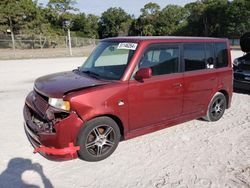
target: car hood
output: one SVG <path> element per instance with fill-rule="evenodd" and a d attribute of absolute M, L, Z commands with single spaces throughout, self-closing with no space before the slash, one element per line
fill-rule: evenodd
<path fill-rule="evenodd" d="M 69 71 L 67 72 L 63 72 L 49 75 L 41 77 L 35 80 L 35 89 L 42 94 L 48 97 L 58 98 L 62 98 L 65 94 L 72 92 L 76 90 L 103 85 L 110 83 L 110 81 L 105 81 L 96 79 L 89 76 L 85 74 L 79 74 L 73 71 Z"/>

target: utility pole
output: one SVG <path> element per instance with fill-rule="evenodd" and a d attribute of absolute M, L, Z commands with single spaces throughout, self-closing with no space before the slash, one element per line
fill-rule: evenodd
<path fill-rule="evenodd" d="M 12 44 L 12 47 L 15 52 L 15 43 L 14 34 L 12 30 L 11 31 Z"/>
<path fill-rule="evenodd" d="M 12 44 L 12 48 L 13 48 L 15 54 L 15 40 L 14 36 L 13 27 L 12 19 L 9 17 L 8 16 L 9 24 L 10 29 L 7 30 L 7 33 L 11 33 Z"/>
<path fill-rule="evenodd" d="M 71 39 L 70 28 L 71 22 L 69 20 L 65 20 L 63 21 L 63 25 L 66 31 L 67 28 L 67 32 L 68 38 L 67 36 L 68 40 L 68 44 L 67 42 L 69 49 L 69 53 L 71 57 L 72 55 L 72 48 Z"/>
<path fill-rule="evenodd" d="M 71 41 L 70 28 L 68 28 L 68 43 L 70 56 L 72 56 L 72 46 Z"/>

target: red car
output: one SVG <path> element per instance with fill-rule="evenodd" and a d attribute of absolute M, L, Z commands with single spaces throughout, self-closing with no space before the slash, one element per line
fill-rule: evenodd
<path fill-rule="evenodd" d="M 88 161 L 98 161 L 106 158 L 112 154 L 121 140 L 125 140 L 194 119 L 203 118 L 208 121 L 217 121 L 223 116 L 225 109 L 230 108 L 232 95 L 232 68 L 228 39 L 188 37 L 124 37 L 120 38 L 111 38 L 102 40 L 83 65 L 76 70 L 49 75 L 36 79 L 34 89 L 26 98 L 24 109 L 25 131 L 29 140 L 37 152 L 52 160 L 64 160 L 78 158 Z"/>

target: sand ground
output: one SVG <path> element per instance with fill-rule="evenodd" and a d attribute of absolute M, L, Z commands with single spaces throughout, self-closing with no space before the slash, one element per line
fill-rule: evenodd
<path fill-rule="evenodd" d="M 78 160 L 63 162 L 54 162 L 46 160 L 38 154 L 32 154 L 33 150 L 24 134 L 22 110 L 26 94 L 32 89 L 35 78 L 46 74 L 75 68 L 83 63 L 84 58 L 64 58 L 60 59 L 46 59 L 26 60 L 0 61 L 0 97 L 1 111 L 0 122 L 0 187 L 56 187 L 60 188 L 79 187 L 106 187 L 110 188 L 141 187 L 150 187 L 207 188 L 228 187 L 250 188 L 250 93 L 234 93 L 232 107 L 228 110 L 220 121 L 213 123 L 195 120 L 169 128 L 120 143 L 116 151 L 107 159 L 101 162 L 91 163 Z M 232 58 L 240 56 L 241 52 L 233 51 Z"/>

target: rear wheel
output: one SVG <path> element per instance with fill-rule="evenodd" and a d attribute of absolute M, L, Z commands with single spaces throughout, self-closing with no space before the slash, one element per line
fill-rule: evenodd
<path fill-rule="evenodd" d="M 206 117 L 204 117 L 205 120 L 210 121 L 216 121 L 220 119 L 223 115 L 225 111 L 226 107 L 226 99 L 225 95 L 219 92 L 217 92 L 212 99 L 209 104 Z"/>
<path fill-rule="evenodd" d="M 99 117 L 94 119 L 93 119 L 86 123 L 81 129 L 78 136 L 77 141 L 77 145 L 79 145 L 80 149 L 78 153 L 79 158 L 88 161 L 99 161 L 104 159 L 111 155 L 117 147 L 120 140 L 120 131 L 118 126 L 114 120 L 108 117 Z"/>

